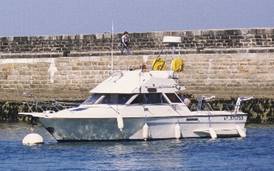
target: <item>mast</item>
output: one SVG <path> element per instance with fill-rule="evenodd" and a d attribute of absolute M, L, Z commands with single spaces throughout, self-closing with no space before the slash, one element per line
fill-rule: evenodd
<path fill-rule="evenodd" d="M 113 49 L 114 35 L 114 25 L 112 20 L 112 23 L 111 36 L 111 73 L 113 73 L 113 66 L 114 68 L 113 63 L 114 63 L 113 58 Z"/>

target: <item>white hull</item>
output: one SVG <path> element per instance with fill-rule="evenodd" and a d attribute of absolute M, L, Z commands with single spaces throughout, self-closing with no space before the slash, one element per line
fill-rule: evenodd
<path fill-rule="evenodd" d="M 47 130 L 54 136 L 57 141 L 84 141 L 107 140 L 132 140 L 155 139 L 167 139 L 178 138 L 178 132 L 179 134 L 179 138 L 200 137 L 212 137 L 210 130 L 216 133 L 217 137 L 223 137 L 240 136 L 240 133 L 245 134 L 245 128 L 244 128 L 247 116 L 242 114 L 240 115 L 233 115 L 234 117 L 223 115 L 207 117 L 207 116 L 161 117 L 139 118 L 123 118 L 124 129 L 120 130 L 117 125 L 117 118 L 73 118 L 68 119 L 60 118 L 40 118 L 40 121 Z M 148 126 L 148 130 L 144 130 L 145 122 Z M 144 135 L 144 131 L 147 131 L 148 135 Z"/>
<path fill-rule="evenodd" d="M 76 141 L 111 140 L 136 140 L 163 139 L 197 137 L 210 137 L 214 139 L 219 137 L 236 136 L 246 137 L 245 123 L 248 115 L 239 111 L 241 101 L 246 100 L 251 98 L 238 98 L 234 111 L 215 111 L 208 107 L 206 101 L 212 99 L 213 97 L 208 98 L 204 97 L 198 100 L 197 111 L 190 111 L 188 107 L 190 100 L 178 96 L 176 92 L 186 89 L 178 84 L 173 72 L 163 71 L 142 72 L 141 70 L 132 71 L 117 72 L 91 90 L 91 96 L 78 107 L 67 109 L 56 112 L 46 111 L 42 113 L 20 113 L 23 115 L 30 115 L 39 118 L 44 127 L 59 141 Z"/>

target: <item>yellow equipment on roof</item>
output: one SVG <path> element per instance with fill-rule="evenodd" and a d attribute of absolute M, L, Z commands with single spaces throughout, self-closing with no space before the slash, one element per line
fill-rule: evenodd
<path fill-rule="evenodd" d="M 173 59 L 171 63 L 171 67 L 172 71 L 176 72 L 180 72 L 183 71 L 184 66 L 184 62 L 183 59 L 179 58 L 181 57 L 177 57 Z"/>
<path fill-rule="evenodd" d="M 166 64 L 166 62 L 161 58 L 157 57 L 157 58 L 153 60 L 152 65 L 152 70 L 156 71 L 155 70 L 161 71 L 162 70 L 166 70 L 167 69 Z"/>

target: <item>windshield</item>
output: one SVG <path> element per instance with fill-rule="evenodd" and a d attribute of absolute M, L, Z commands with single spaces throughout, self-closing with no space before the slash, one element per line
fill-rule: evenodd
<path fill-rule="evenodd" d="M 172 103 L 181 103 L 181 101 L 176 94 L 172 93 L 166 93 L 166 95 L 171 102 Z"/>
<path fill-rule="evenodd" d="M 163 104 L 168 103 L 162 93 L 157 93 L 137 94 L 99 94 L 95 93 L 97 94 L 93 94 L 89 97 L 87 99 L 83 104 L 88 104 L 86 105 L 95 104 L 125 104 L 130 100 L 129 104 Z M 180 99 L 173 93 L 167 93 L 166 95 L 171 102 L 172 103 L 181 103 Z M 135 95 L 136 97 L 134 98 L 133 96 Z M 132 96 L 133 98 L 133 99 L 131 98 Z"/>
<path fill-rule="evenodd" d="M 129 99 L 129 98 L 133 96 L 133 94 L 93 94 L 82 104 L 125 104 Z"/>
<path fill-rule="evenodd" d="M 93 104 L 103 95 L 101 94 L 93 94 L 87 98 L 83 103 L 84 104 Z"/>
<path fill-rule="evenodd" d="M 151 93 L 149 94 L 138 94 L 138 95 L 131 104 L 160 104 L 167 103 L 167 102 L 164 97 L 161 93 Z"/>

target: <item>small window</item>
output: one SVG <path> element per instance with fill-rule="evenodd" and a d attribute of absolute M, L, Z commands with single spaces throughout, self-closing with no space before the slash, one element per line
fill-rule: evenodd
<path fill-rule="evenodd" d="M 161 93 L 150 93 L 148 94 L 140 94 L 135 98 L 131 104 L 158 104 L 167 103 L 166 99 L 164 97 Z"/>
<path fill-rule="evenodd" d="M 171 102 L 174 103 L 181 103 L 181 101 L 176 94 L 172 93 L 167 93 L 166 95 Z"/>
<path fill-rule="evenodd" d="M 125 104 L 129 99 L 132 95 L 133 94 L 105 94 L 105 96 L 101 103 L 102 104 Z"/>
<path fill-rule="evenodd" d="M 162 95 L 163 94 L 157 93 L 153 93 L 149 94 L 144 94 L 144 100 L 145 104 L 157 104 L 166 103 L 166 101 Z"/>
<path fill-rule="evenodd" d="M 140 94 L 130 103 L 133 104 L 143 104 L 143 96 L 144 95 Z"/>
<path fill-rule="evenodd" d="M 93 104 L 101 97 L 102 100 L 100 100 L 99 104 L 125 104 L 129 99 L 132 95 L 133 94 L 94 94 L 90 96 L 83 104 Z"/>
<path fill-rule="evenodd" d="M 103 95 L 101 94 L 93 94 L 87 98 L 83 103 L 84 104 L 93 104 Z"/>
<path fill-rule="evenodd" d="M 198 118 L 186 118 L 186 121 L 199 121 Z"/>

